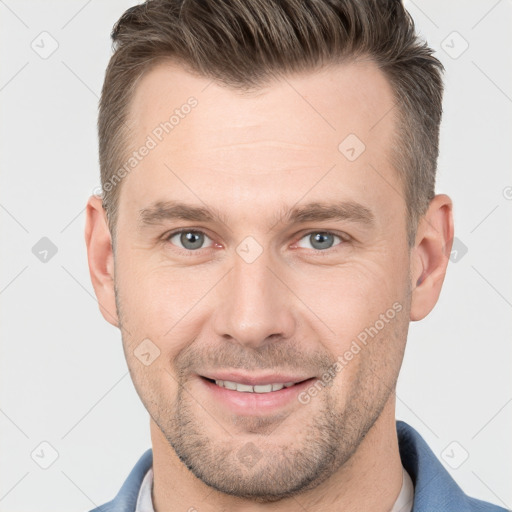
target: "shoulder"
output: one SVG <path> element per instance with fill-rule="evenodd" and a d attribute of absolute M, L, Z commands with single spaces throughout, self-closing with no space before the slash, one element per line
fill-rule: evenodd
<path fill-rule="evenodd" d="M 404 421 L 396 421 L 400 454 L 403 465 L 413 480 L 414 486 L 414 493 L 413 512 L 429 512 L 433 510 L 437 512 L 507 512 L 505 508 L 467 496 L 462 490 L 441 463 L 418 432 Z"/>
<path fill-rule="evenodd" d="M 139 459 L 131 471 L 114 499 L 90 511 L 91 512 L 134 512 L 135 510 L 137 499 L 142 482 L 148 470 L 152 467 L 153 457 L 152 450 L 148 449 Z"/>

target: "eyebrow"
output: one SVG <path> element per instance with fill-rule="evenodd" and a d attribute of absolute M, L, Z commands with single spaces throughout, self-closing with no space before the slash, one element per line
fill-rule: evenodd
<path fill-rule="evenodd" d="M 290 224 L 330 220 L 335 221 L 346 220 L 369 226 L 374 225 L 375 217 L 372 211 L 362 204 L 350 201 L 335 203 L 314 202 L 291 208 L 287 206 L 282 207 L 281 212 L 270 223 L 268 227 L 271 229 L 279 222 Z M 224 224 L 228 224 L 224 214 L 217 209 L 193 205 L 177 201 L 158 201 L 153 204 L 139 211 L 139 225 L 142 227 L 161 224 L 166 221 L 177 219 L 198 222 L 212 222 L 219 221 Z"/>

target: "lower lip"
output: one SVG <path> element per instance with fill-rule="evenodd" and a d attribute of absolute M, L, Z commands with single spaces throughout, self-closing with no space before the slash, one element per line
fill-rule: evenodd
<path fill-rule="evenodd" d="M 226 406 L 233 412 L 237 414 L 254 415 L 259 415 L 273 413 L 294 402 L 300 404 L 298 397 L 299 394 L 313 384 L 315 378 L 309 379 L 290 387 L 267 393 L 241 392 L 221 387 L 201 376 L 200 380 L 216 401 Z"/>

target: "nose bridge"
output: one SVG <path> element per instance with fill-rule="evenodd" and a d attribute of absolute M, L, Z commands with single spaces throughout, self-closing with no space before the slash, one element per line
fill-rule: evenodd
<path fill-rule="evenodd" d="M 269 342 L 271 336 L 286 338 L 292 335 L 295 323 L 293 316 L 292 299 L 283 283 L 275 276 L 280 273 L 278 262 L 273 261 L 270 252 L 259 249 L 249 241 L 246 246 L 242 241 L 234 255 L 232 271 L 228 275 L 221 288 L 219 306 L 216 310 L 215 325 L 216 334 L 222 337 L 228 337 L 239 343 L 255 348 Z"/>

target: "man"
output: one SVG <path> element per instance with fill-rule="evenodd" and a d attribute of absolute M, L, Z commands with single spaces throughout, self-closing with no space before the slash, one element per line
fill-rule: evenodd
<path fill-rule="evenodd" d="M 434 193 L 442 103 L 442 65 L 415 35 L 413 22 L 398 0 L 251 1 L 155 0 L 128 9 L 113 29 L 115 51 L 105 75 L 98 124 L 103 197 L 92 196 L 87 203 L 86 239 L 91 277 L 103 317 L 121 330 L 125 356 L 137 391 L 150 416 L 152 446 L 137 463 L 116 498 L 96 511 L 232 511 L 495 511 L 504 509 L 465 496 L 412 426 L 395 421 L 395 389 L 411 321 L 421 320 L 432 310 L 440 294 L 453 239 L 452 203 L 448 196 Z"/>

